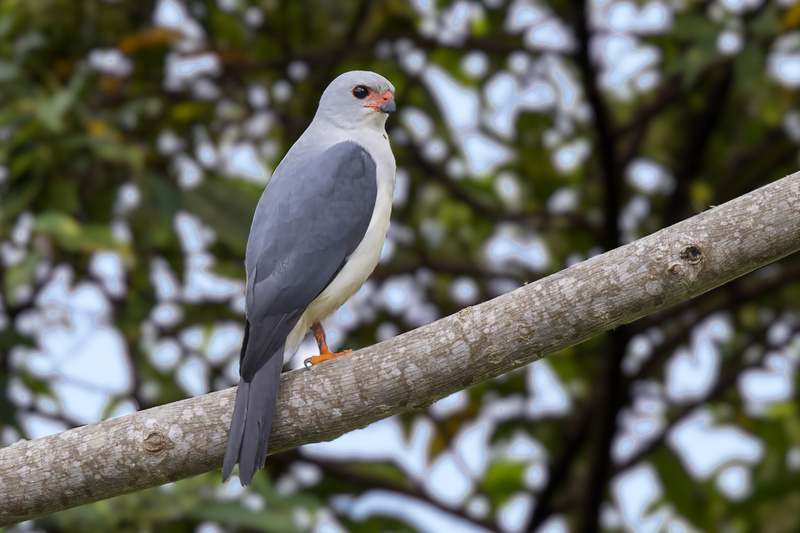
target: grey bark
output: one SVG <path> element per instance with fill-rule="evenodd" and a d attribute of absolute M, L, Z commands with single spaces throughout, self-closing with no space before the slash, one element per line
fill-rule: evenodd
<path fill-rule="evenodd" d="M 512 292 L 342 358 L 320 364 L 312 369 L 284 373 L 269 447 L 271 454 L 308 443 L 330 440 L 352 430 L 400 412 L 427 405 L 450 394 L 535 361 L 615 327 L 703 293 L 800 249 L 800 172 L 637 241 L 595 257 Z M 0 450 L 0 526 L 173 481 L 220 468 L 236 391 L 231 388 L 30 441 L 20 442 Z"/>

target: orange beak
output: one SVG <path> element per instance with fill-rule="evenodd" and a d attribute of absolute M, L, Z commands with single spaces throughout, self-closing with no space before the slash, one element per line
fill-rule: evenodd
<path fill-rule="evenodd" d="M 393 94 L 387 90 L 383 95 L 379 95 L 376 93 L 372 96 L 370 104 L 364 106 L 377 109 L 385 113 L 390 114 L 396 111 L 396 106 Z"/>

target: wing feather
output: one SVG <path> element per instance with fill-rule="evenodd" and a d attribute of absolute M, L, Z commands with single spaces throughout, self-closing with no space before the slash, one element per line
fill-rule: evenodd
<path fill-rule="evenodd" d="M 344 142 L 335 145 L 314 157 L 295 157 L 293 161 L 284 160 L 267 186 L 256 210 L 247 248 L 246 265 L 248 276 L 246 292 L 247 315 L 251 325 L 250 345 L 241 360 L 241 378 L 249 382 L 268 359 L 277 355 L 278 348 L 283 346 L 287 336 L 308 305 L 330 284 L 365 235 L 373 213 L 377 195 L 376 163 L 366 149 L 354 142 Z"/>

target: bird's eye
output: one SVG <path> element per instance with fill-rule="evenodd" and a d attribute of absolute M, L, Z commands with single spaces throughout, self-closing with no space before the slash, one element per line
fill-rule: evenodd
<path fill-rule="evenodd" d="M 356 86 L 352 91 L 353 96 L 358 99 L 363 99 L 367 97 L 369 93 L 369 91 L 367 87 L 360 85 L 361 86 Z"/>

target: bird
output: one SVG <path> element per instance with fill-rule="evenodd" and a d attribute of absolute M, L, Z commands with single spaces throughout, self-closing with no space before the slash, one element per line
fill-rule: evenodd
<path fill-rule="evenodd" d="M 384 77 L 371 71 L 350 71 L 336 77 L 324 91 L 312 122 L 279 163 L 264 190 L 255 211 L 246 248 L 245 327 L 240 357 L 240 375 L 229 435 L 223 461 L 223 482 L 228 480 L 238 460 L 240 484 L 249 485 L 256 471 L 265 466 L 268 441 L 277 399 L 279 380 L 283 366 L 293 355 L 311 327 L 321 352 L 306 362 L 312 365 L 350 352 L 332 353 L 328 348 L 321 322 L 346 302 L 362 286 L 379 261 L 389 224 L 397 168 L 385 128 L 388 116 L 396 111 L 394 86 Z"/>

